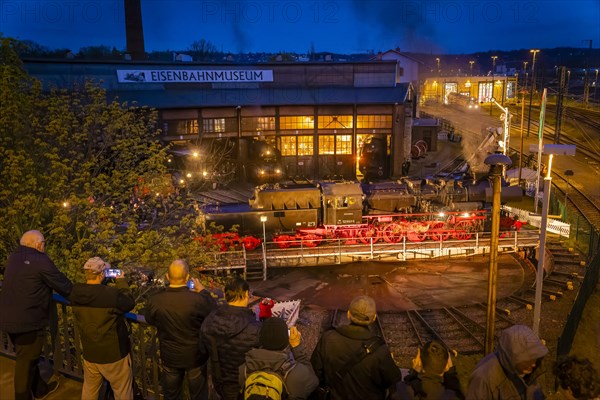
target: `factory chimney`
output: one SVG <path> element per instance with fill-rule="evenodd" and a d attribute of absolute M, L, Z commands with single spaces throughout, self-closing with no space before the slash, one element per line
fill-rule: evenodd
<path fill-rule="evenodd" d="M 137 61 L 146 59 L 144 44 L 141 7 L 141 0 L 124 0 L 125 12 L 126 36 L 126 43 L 127 51 L 130 55 L 132 60 Z"/>

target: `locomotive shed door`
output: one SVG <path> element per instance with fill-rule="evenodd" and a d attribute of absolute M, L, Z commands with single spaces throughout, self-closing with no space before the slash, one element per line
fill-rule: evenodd
<path fill-rule="evenodd" d="M 325 134 L 319 134 L 318 139 L 318 174 L 320 178 L 347 179 L 351 179 L 355 178 L 355 174 L 353 162 L 353 142 L 352 135 L 348 134 L 339 134 L 337 130 Z"/>

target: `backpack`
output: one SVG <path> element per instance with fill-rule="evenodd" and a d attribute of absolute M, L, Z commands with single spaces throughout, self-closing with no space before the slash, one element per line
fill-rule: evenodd
<path fill-rule="evenodd" d="M 285 386 L 285 381 L 289 373 L 297 364 L 288 360 L 276 371 L 268 369 L 254 371 L 248 375 L 245 366 L 244 373 L 246 377 L 243 393 L 244 395 L 244 400 L 279 400 L 287 398 L 287 390 Z"/>

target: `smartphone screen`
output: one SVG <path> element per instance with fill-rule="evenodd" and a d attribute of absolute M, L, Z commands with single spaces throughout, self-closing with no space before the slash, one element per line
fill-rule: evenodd
<path fill-rule="evenodd" d="M 106 269 L 105 276 L 108 277 L 120 277 L 122 274 L 122 270 L 118 269 L 108 269 L 107 271 Z"/>
<path fill-rule="evenodd" d="M 188 288 L 190 289 L 194 289 L 195 287 L 194 281 L 191 279 L 189 279 L 187 285 Z"/>

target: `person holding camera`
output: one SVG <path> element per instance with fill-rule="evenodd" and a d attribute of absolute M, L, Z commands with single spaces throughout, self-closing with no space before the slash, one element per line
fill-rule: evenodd
<path fill-rule="evenodd" d="M 179 259 L 172 262 L 168 269 L 166 277 L 169 282 L 169 286 L 163 290 L 150 296 L 144 313 L 146 321 L 157 328 L 160 347 L 160 353 L 162 364 L 162 373 L 161 377 L 163 393 L 166 400 L 182 398 L 184 377 L 187 381 L 191 400 L 208 399 L 207 370 L 208 350 L 200 338 L 200 329 L 204 320 L 217 305 L 211 294 L 198 279 L 193 278 L 190 285 L 189 267 L 185 261 Z"/>
<path fill-rule="evenodd" d="M 110 383 L 115 399 L 133 399 L 133 376 L 129 335 L 124 315 L 135 307 L 135 301 L 121 270 L 110 270 L 111 274 L 106 274 L 111 266 L 99 257 L 92 257 L 83 266 L 86 284 L 75 284 L 71 293 L 70 299 L 77 326 L 80 332 L 83 354 L 83 361 L 84 379 L 81 400 L 97 399 L 104 378 Z M 115 278 L 115 287 L 102 284 L 108 275 Z"/>

